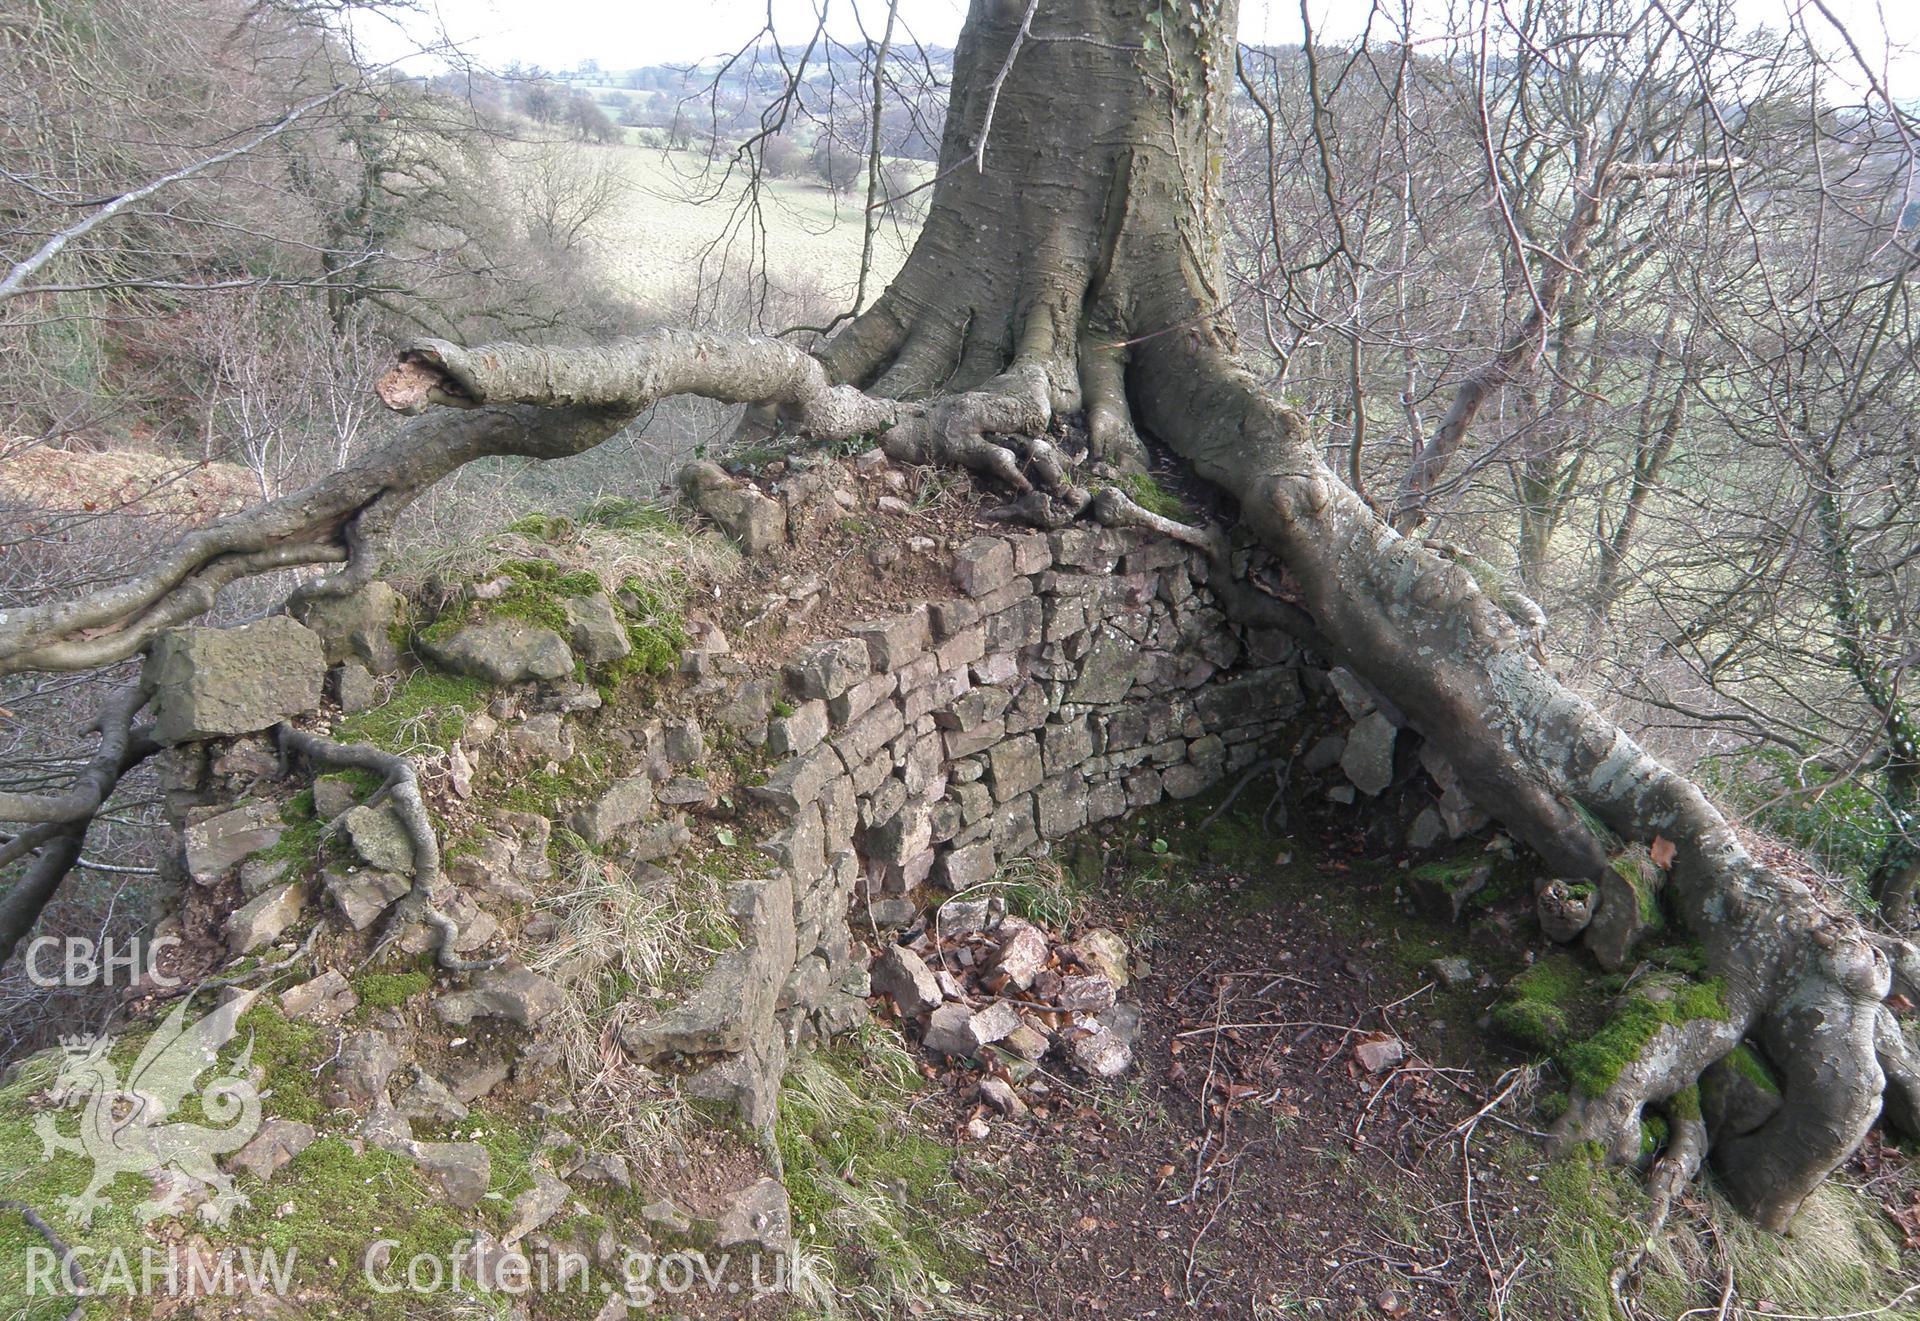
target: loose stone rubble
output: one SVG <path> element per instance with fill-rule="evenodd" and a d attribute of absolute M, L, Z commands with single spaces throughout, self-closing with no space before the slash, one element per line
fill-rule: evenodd
<path fill-rule="evenodd" d="M 1017 1115 L 1028 1108 L 1021 1089 L 1051 1057 L 1099 1079 L 1116 1077 L 1129 1069 L 1139 1013 L 1116 998 L 1130 979 L 1129 953 L 1123 938 L 1104 928 L 1091 929 L 1074 940 L 1006 911 L 999 900 L 952 899 L 876 954 L 871 971 L 874 990 L 932 1054 L 979 1075 L 980 1095 L 1004 1115 Z"/>

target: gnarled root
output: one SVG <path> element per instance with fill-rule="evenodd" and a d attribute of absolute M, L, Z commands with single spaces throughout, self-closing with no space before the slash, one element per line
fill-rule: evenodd
<path fill-rule="evenodd" d="M 1563 1149 L 1582 1143 L 1596 1144 L 1616 1163 L 1636 1163 L 1641 1157 L 1642 1123 L 1646 1109 L 1696 1086 L 1700 1073 L 1739 1043 L 1743 1032 L 1737 1021 L 1702 1017 L 1660 1027 L 1620 1069 L 1615 1079 L 1598 1095 L 1584 1095 L 1576 1088 L 1568 1109 L 1553 1129 L 1555 1145 Z"/>
<path fill-rule="evenodd" d="M 56 795 L 0 794 L 0 819 L 34 823 L 0 846 L 0 867 L 37 852 L 32 863 L 0 899 L 0 966 L 4 966 L 19 942 L 27 936 L 80 857 L 89 826 L 123 777 L 158 749 L 148 726 L 132 724 L 149 697 L 145 688 L 137 684 L 122 690 L 106 703 L 92 725 L 101 735 L 100 746 L 66 791 Z"/>
<path fill-rule="evenodd" d="M 1865 940 L 1844 936 L 1825 948 L 1811 938 L 1798 963 L 1771 989 L 1771 1004 L 1755 1035 L 1780 1076 L 1782 1107 L 1754 1132 L 1723 1137 L 1716 1146 L 1716 1170 L 1736 1202 L 1763 1227 L 1782 1232 L 1803 1200 L 1858 1147 L 1880 1111 L 1885 1080 L 1876 1051 L 1875 1029 L 1891 986 L 1887 961 Z"/>
<path fill-rule="evenodd" d="M 1878 1061 L 1885 1077 L 1885 1086 L 1882 1099 L 1882 1117 L 1888 1125 L 1910 1138 L 1920 1138 L 1920 1045 L 1916 1043 L 1890 1009 L 1883 1005 L 1877 1010 L 1875 1028 L 1875 1048 Z"/>
<path fill-rule="evenodd" d="M 381 789 L 371 801 L 389 799 L 409 838 L 414 855 L 414 877 L 410 890 L 389 909 L 384 928 L 366 962 L 375 960 L 417 919 L 437 932 L 435 959 L 439 967 L 452 971 L 473 971 L 499 966 L 505 956 L 474 960 L 458 955 L 459 926 L 436 907 L 431 895 L 441 875 L 438 841 L 420 793 L 417 773 L 410 759 L 366 744 L 342 744 L 282 723 L 275 730 L 283 756 L 297 754 L 316 764 L 375 771 L 385 778 Z"/>

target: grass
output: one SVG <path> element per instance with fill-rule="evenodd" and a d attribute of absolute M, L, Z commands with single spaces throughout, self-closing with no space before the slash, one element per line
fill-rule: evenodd
<path fill-rule="evenodd" d="M 692 1118 L 679 1093 L 643 1072 L 609 1064 L 600 1044 L 614 1018 L 639 1006 L 663 1007 L 702 973 L 720 951 L 739 945 L 740 934 L 726 908 L 729 891 L 760 859 L 750 848 L 707 846 L 681 853 L 668 870 L 626 873 L 583 847 L 563 831 L 555 865 L 565 869 L 563 887 L 540 902 L 559 922 L 552 937 L 526 952 L 529 967 L 554 981 L 564 993 L 564 1005 L 550 1031 L 563 1045 L 565 1062 L 584 1111 L 591 1114 L 607 1148 L 649 1163 L 664 1149 L 678 1146 Z"/>
<path fill-rule="evenodd" d="M 886 1317 L 967 1310 L 952 1290 L 978 1266 L 978 1242 L 968 1220 L 982 1208 L 952 1177 L 956 1150 L 921 1133 L 903 1111 L 918 1077 L 913 1061 L 891 1029 L 869 1024 L 847 1046 L 797 1056 L 784 1079 L 775 1135 L 791 1200 L 794 1228 L 818 1263 L 833 1262 L 832 1274 L 818 1279 L 818 1291 L 864 1315 Z"/>
<path fill-rule="evenodd" d="M 1043 858 L 1021 857 L 1008 860 L 994 878 L 969 887 L 964 893 L 969 898 L 995 893 L 1004 899 L 1010 913 L 1041 925 L 1058 928 L 1067 924 L 1080 906 L 1084 896 L 1074 874 Z"/>
<path fill-rule="evenodd" d="M 730 180 L 713 196 L 719 178 L 705 176 L 706 159 L 698 152 L 635 148 L 583 148 L 579 150 L 613 154 L 625 183 L 612 214 L 605 218 L 597 258 L 603 274 L 619 287 L 648 303 L 667 304 L 689 293 L 688 255 L 702 252 L 723 236 L 724 218 L 733 213 L 744 191 L 740 179 Z M 859 201 L 845 196 L 837 200 L 823 183 L 797 180 L 767 180 L 763 194 L 765 264 L 776 291 L 849 298 L 858 280 L 863 225 Z M 868 287 L 881 288 L 898 271 L 916 234 L 916 227 L 889 222 L 876 228 L 874 268 Z"/>
<path fill-rule="evenodd" d="M 1651 1250 L 1633 1291 L 1639 1315 L 1674 1317 L 1696 1307 L 1713 1316 L 1724 1268 L 1732 1268 L 1745 1316 L 1763 1299 L 1773 1312 L 1811 1316 L 1868 1315 L 1902 1321 L 1920 1319 L 1920 1299 L 1882 1311 L 1912 1281 L 1903 1274 L 1898 1246 L 1877 1206 L 1864 1192 L 1832 1179 L 1808 1199 L 1785 1237 L 1756 1228 L 1729 1204 L 1709 1177 L 1697 1188 L 1692 1210 L 1681 1210 Z M 1605 1321 L 1618 1317 L 1608 1280 L 1625 1255 L 1641 1246 L 1649 1205 L 1637 1178 L 1585 1151 L 1538 1169 L 1546 1209 L 1541 1229 L 1548 1250 L 1537 1257 L 1544 1269 L 1527 1288 L 1537 1297 L 1519 1300 L 1541 1314 L 1569 1314 Z M 1537 1162 L 1530 1148 L 1504 1146 L 1497 1159 L 1510 1178 Z"/>

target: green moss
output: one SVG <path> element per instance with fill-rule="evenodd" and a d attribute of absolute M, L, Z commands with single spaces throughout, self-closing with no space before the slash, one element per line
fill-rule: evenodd
<path fill-rule="evenodd" d="M 1781 1090 L 1778 1082 L 1770 1068 L 1754 1049 L 1743 1043 L 1734 1048 L 1726 1057 L 1726 1064 L 1742 1077 L 1769 1094 L 1778 1096 Z"/>
<path fill-rule="evenodd" d="M 591 1212 L 581 1212 L 565 1218 L 548 1231 L 557 1240 L 590 1243 L 611 1226 L 608 1217 Z"/>
<path fill-rule="evenodd" d="M 560 565 L 545 559 L 511 559 L 500 562 L 484 579 L 505 581 L 501 595 L 483 601 L 469 597 L 450 605 L 418 635 L 430 643 L 444 639 L 470 624 L 492 620 L 514 620 L 553 631 L 564 638 L 571 633 L 565 602 L 568 598 L 594 594 L 605 590 L 599 577 L 588 571 L 568 571 Z"/>
<path fill-rule="evenodd" d="M 1522 1045 L 1541 1052 L 1553 1052 L 1575 1033 L 1581 1012 L 1594 993 L 1591 980 L 1571 956 L 1555 955 L 1535 963 L 1509 984 L 1506 997 L 1491 1011 L 1494 1028 Z"/>
<path fill-rule="evenodd" d="M 422 969 L 400 973 L 367 973 L 354 978 L 353 986 L 362 1006 L 368 1008 L 397 1008 L 428 988 L 432 981 L 431 974 Z"/>
<path fill-rule="evenodd" d="M 8 1085 L 0 1088 L 0 1197 L 32 1207 L 48 1221 L 71 1247 L 105 1254 L 119 1249 L 137 1264 L 144 1237 L 136 1209 L 153 1191 L 149 1181 L 127 1172 L 102 1191 L 107 1201 L 95 1211 L 91 1225 L 83 1227 L 68 1218 L 60 1198 L 80 1194 L 91 1178 L 95 1162 L 81 1153 L 58 1150 L 48 1156 L 34 1127 L 37 1108 L 32 1099 L 52 1082 L 59 1066 L 60 1052 L 54 1049 L 21 1062 Z M 73 1311 L 73 1300 L 55 1295 L 27 1294 L 29 1254 L 45 1250 L 46 1243 L 15 1209 L 0 1207 L 0 1316 L 28 1321 L 59 1321 Z M 77 1108 L 40 1111 L 68 1137 L 78 1131 L 81 1111 Z M 88 1316 L 115 1315 L 110 1310 L 96 1307 Z"/>
<path fill-rule="evenodd" d="M 544 769 L 528 769 L 490 786 L 486 796 L 489 801 L 509 810 L 556 818 L 563 815 L 562 809 L 567 802 L 591 790 L 597 779 L 574 775 L 565 770 L 550 773 Z"/>
<path fill-rule="evenodd" d="M 977 1213 L 981 1204 L 954 1179 L 955 1150 L 921 1132 L 901 1111 L 908 1087 L 917 1081 L 911 1060 L 898 1045 L 873 1041 L 871 1029 L 856 1045 L 800 1058 L 783 1086 L 775 1135 L 791 1200 L 794 1229 L 803 1238 L 830 1250 L 837 1262 L 894 1293 L 882 1315 L 906 1315 L 913 1295 L 942 1295 L 950 1283 L 972 1273 L 978 1258 L 955 1228 Z"/>
<path fill-rule="evenodd" d="M 1495 1028 L 1519 1044 L 1552 1057 L 1582 1095 L 1600 1096 L 1662 1028 L 1704 1018 L 1724 1020 L 1728 1014 L 1720 979 L 1698 979 L 1674 973 L 1655 974 L 1630 986 L 1626 999 L 1607 1010 L 1607 999 L 1624 985 L 1621 978 L 1588 972 L 1573 956 L 1561 954 L 1540 961 L 1515 978 L 1490 1017 Z"/>
<path fill-rule="evenodd" d="M 1698 1086 L 1690 1084 L 1667 1100 L 1666 1107 L 1675 1120 L 1695 1121 L 1701 1119 L 1701 1100 Z"/>
<path fill-rule="evenodd" d="M 462 1134 L 481 1144 L 489 1152 L 491 1180 L 486 1204 L 502 1219 L 513 1199 L 533 1186 L 533 1158 L 539 1147 L 538 1135 L 499 1112 L 476 1110 L 461 1126 Z"/>
<path fill-rule="evenodd" d="M 1645 956 L 1648 962 L 1672 971 L 1693 976 L 1703 976 L 1709 971 L 1704 946 L 1694 945 L 1667 945 L 1648 950 Z"/>
<path fill-rule="evenodd" d="M 1670 1129 L 1666 1120 L 1658 1115 L 1647 1115 L 1641 1122 L 1640 1153 L 1642 1157 L 1652 1156 L 1666 1143 L 1670 1135 Z"/>
<path fill-rule="evenodd" d="M 353 1315 L 377 1321 L 396 1321 L 423 1314 L 423 1298 L 409 1289 L 385 1295 L 372 1289 L 363 1270 L 364 1255 L 375 1242 L 397 1240 L 388 1260 L 399 1264 L 399 1275 L 375 1276 L 386 1283 L 405 1282 L 406 1264 L 417 1256 L 430 1256 L 447 1263 L 471 1233 L 444 1199 L 427 1187 L 410 1159 L 370 1147 L 358 1153 L 343 1139 L 326 1135 L 305 1148 L 263 1189 L 248 1175 L 241 1178 L 252 1194 L 252 1206 L 236 1216 L 226 1236 L 234 1242 L 285 1253 L 298 1252 L 296 1278 L 304 1288 L 318 1287 L 353 1306 Z"/>
<path fill-rule="evenodd" d="M 318 1094 L 315 1069 L 328 1055 L 326 1034 L 316 1025 L 286 1019 L 270 1002 L 258 1002 L 239 1019 L 236 1038 L 225 1053 L 236 1053 L 251 1038 L 252 1061 L 260 1073 L 263 1108 L 267 1114 L 308 1123 L 316 1122 L 327 1110 Z"/>
<path fill-rule="evenodd" d="M 627 679 L 645 676 L 659 677 L 673 672 L 689 640 L 673 589 L 647 583 L 630 576 L 621 583 L 620 595 L 630 649 L 630 654 L 600 669 L 597 680 L 603 697 L 609 699 Z"/>
<path fill-rule="evenodd" d="M 483 680 L 425 668 L 412 672 L 383 705 L 348 716 L 336 727 L 333 737 L 340 742 L 365 742 L 392 752 L 404 752 L 426 743 L 446 748 L 462 735 L 471 716 L 485 709 L 492 690 Z"/>
<path fill-rule="evenodd" d="M 535 540 L 558 544 L 574 540 L 577 534 L 575 525 L 572 520 L 562 516 L 540 513 L 525 516 L 508 525 L 506 531 Z"/>
<path fill-rule="evenodd" d="M 775 699 L 772 708 L 773 715 L 782 718 L 790 718 L 796 713 L 796 709 L 791 702 L 781 699 Z"/>
<path fill-rule="evenodd" d="M 381 775 L 371 770 L 354 767 L 322 774 L 317 779 L 345 783 L 356 798 L 364 799 L 382 787 L 385 781 Z"/>
<path fill-rule="evenodd" d="M 287 827 L 274 844 L 255 855 L 258 860 L 269 863 L 285 861 L 290 864 L 290 874 L 295 875 L 311 871 L 318 863 L 324 851 L 326 824 L 316 818 L 313 790 L 305 789 L 295 794 L 282 808 L 281 818 Z"/>
<path fill-rule="evenodd" d="M 1184 519 L 1190 514 L 1184 501 L 1164 488 L 1150 475 L 1143 473 L 1129 473 L 1120 478 L 1116 485 L 1137 504 L 1154 514 L 1173 519 Z"/>
<path fill-rule="evenodd" d="M 1561 1048 L 1556 1057 L 1577 1089 L 1586 1096 L 1600 1096 L 1663 1028 L 1703 1018 L 1725 1020 L 1728 1013 L 1723 997 L 1724 983 L 1717 979 L 1683 983 L 1671 997 L 1655 997 L 1646 986 L 1638 987 L 1595 1034 Z"/>

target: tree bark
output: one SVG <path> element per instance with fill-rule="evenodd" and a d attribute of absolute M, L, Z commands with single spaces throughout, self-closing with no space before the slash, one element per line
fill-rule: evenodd
<path fill-rule="evenodd" d="M 1214 188 L 1232 54 L 1235 6 L 1211 3 L 1177 16 L 1138 0 L 1065 0 L 1044 6 L 1002 87 L 983 174 L 962 164 L 976 144 L 979 98 L 1014 46 L 1024 6 L 975 0 L 958 53 L 943 171 L 927 227 L 895 286 L 822 355 L 836 379 L 886 393 L 919 393 L 950 384 L 990 389 L 1013 368 L 1041 371 L 1055 407 L 1108 417 L 1092 434 L 1096 457 L 1124 458 L 1138 424 L 1237 502 L 1239 521 L 1283 562 L 1328 653 L 1379 689 L 1453 765 L 1470 793 L 1528 843 L 1557 876 L 1596 885 L 1602 900 L 1588 943 L 1610 964 L 1630 959 L 1640 895 L 1620 880 L 1580 812 L 1590 813 L 1628 843 L 1675 845 L 1663 900 L 1697 941 L 1722 989 L 1723 1015 L 1661 1027 L 1600 1096 L 1578 1096 L 1558 1130 L 1563 1142 L 1598 1142 L 1622 1162 L 1638 1158 L 1642 1110 L 1675 1097 L 1743 1039 L 1755 1040 L 1782 1077 L 1783 1107 L 1757 1131 L 1715 1139 L 1727 1187 L 1762 1224 L 1782 1229 L 1805 1196 L 1856 1148 L 1880 1110 L 1886 1079 L 1876 1045 L 1891 984 L 1888 955 L 1853 922 L 1828 916 L 1806 888 L 1756 865 L 1697 786 L 1658 762 L 1535 660 L 1511 618 L 1464 571 L 1397 533 L 1328 468 L 1302 419 L 1264 394 L 1240 361 L 1224 297 Z M 1569 228 L 1563 272 L 1575 267 L 1602 189 L 1593 188 Z M 1526 325 L 1497 366 L 1510 373 L 1535 349 L 1538 327 Z M 1672 1155 L 1690 1174 L 1704 1136 Z M 1424 493 L 1430 462 L 1408 487 Z M 1059 87 L 1082 92 L 1063 107 Z"/>

